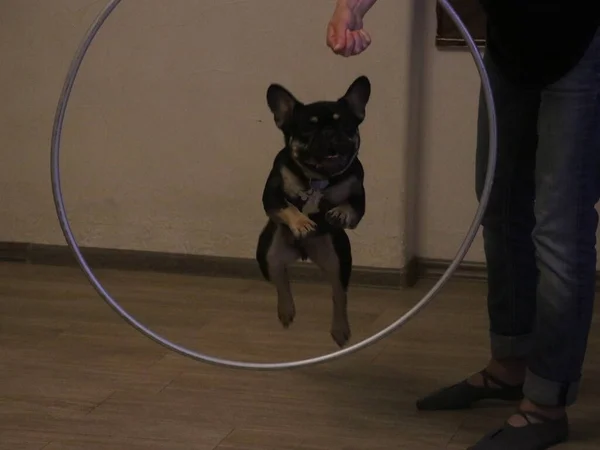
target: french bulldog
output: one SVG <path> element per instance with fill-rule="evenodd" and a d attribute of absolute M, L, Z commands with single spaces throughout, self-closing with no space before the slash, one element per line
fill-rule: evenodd
<path fill-rule="evenodd" d="M 330 333 L 336 344 L 342 348 L 351 337 L 347 311 L 347 294 L 352 268 L 352 247 L 345 229 L 356 229 L 365 214 L 366 196 L 364 185 L 364 169 L 358 157 L 361 142 L 359 128 L 365 119 L 366 109 L 371 93 L 371 86 L 368 77 L 361 76 L 352 82 L 344 95 L 335 101 L 320 101 L 302 104 L 290 91 L 278 84 L 268 86 L 266 99 L 276 125 L 283 135 L 285 146 L 275 157 L 263 190 L 262 202 L 268 221 L 259 236 L 256 251 L 256 259 L 264 278 L 275 286 L 277 294 L 277 308 L 279 321 L 287 329 L 295 318 L 296 311 L 287 271 L 289 265 L 300 259 L 312 261 L 323 271 L 332 287 L 333 311 Z"/>

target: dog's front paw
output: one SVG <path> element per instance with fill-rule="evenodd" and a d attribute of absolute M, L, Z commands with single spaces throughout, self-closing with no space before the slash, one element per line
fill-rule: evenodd
<path fill-rule="evenodd" d="M 350 326 L 347 319 L 334 320 L 332 325 L 330 333 L 333 339 L 340 348 L 344 347 L 351 337 L 351 333 Z"/>
<path fill-rule="evenodd" d="M 316 230 L 317 226 L 316 223 L 303 214 L 301 214 L 294 218 L 293 222 L 288 225 L 290 229 L 295 238 L 300 239 L 306 237 Z"/>
<path fill-rule="evenodd" d="M 344 228 L 352 229 L 356 227 L 358 220 L 358 216 L 355 210 L 349 204 L 345 204 L 333 208 L 326 213 L 326 220 L 332 225 L 337 227 Z"/>

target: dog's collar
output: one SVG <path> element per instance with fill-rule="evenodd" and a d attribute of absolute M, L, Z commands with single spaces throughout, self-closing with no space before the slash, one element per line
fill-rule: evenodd
<path fill-rule="evenodd" d="M 329 181 L 325 179 L 310 179 L 310 188 L 316 191 L 321 191 L 325 189 L 329 185 Z"/>

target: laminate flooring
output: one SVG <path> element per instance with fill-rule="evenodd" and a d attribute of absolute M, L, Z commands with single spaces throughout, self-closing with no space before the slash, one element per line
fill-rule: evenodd
<path fill-rule="evenodd" d="M 417 413 L 414 405 L 416 398 L 481 368 L 487 357 L 487 318 L 485 310 L 485 283 L 452 280 L 427 308 L 396 333 L 363 350 L 328 363 L 300 369 L 265 372 L 226 368 L 196 362 L 165 348 L 133 329 L 102 301 L 77 268 L 0 263 L 0 449 L 5 450 L 301 450 L 464 449 L 491 428 L 500 424 L 515 407 L 510 404 L 483 404 L 469 411 Z M 257 362 L 275 362 L 308 358 L 337 349 L 329 335 L 331 304 L 328 286 L 316 284 L 293 284 L 297 307 L 296 321 L 285 331 L 277 321 L 274 290 L 265 282 L 151 273 L 98 270 L 98 277 L 126 310 L 157 333 L 192 350 L 223 358 Z M 434 281 L 421 281 L 417 287 L 402 291 L 351 287 L 350 314 L 354 343 L 389 325 L 418 301 Z M 557 449 L 593 450 L 600 447 L 600 388 L 595 383 L 600 374 L 600 330 L 594 320 L 580 402 L 571 411 L 573 440 Z"/>

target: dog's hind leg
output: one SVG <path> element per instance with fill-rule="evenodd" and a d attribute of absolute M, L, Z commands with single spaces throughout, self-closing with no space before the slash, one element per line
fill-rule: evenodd
<path fill-rule="evenodd" d="M 288 328 L 295 318 L 295 304 L 291 290 L 287 269 L 289 264 L 293 263 L 301 256 L 299 250 L 294 247 L 291 233 L 281 225 L 269 222 L 261 234 L 259 238 L 256 257 L 264 277 L 275 286 L 277 293 L 277 308 L 279 320 L 285 328 Z"/>
<path fill-rule="evenodd" d="M 308 256 L 326 275 L 332 287 L 333 312 L 332 316 L 331 335 L 338 346 L 343 347 L 351 337 L 351 333 L 347 311 L 347 293 L 352 267 L 351 245 L 347 235 L 343 230 L 334 230 L 331 234 L 309 238 L 304 242 L 304 247 Z"/>

